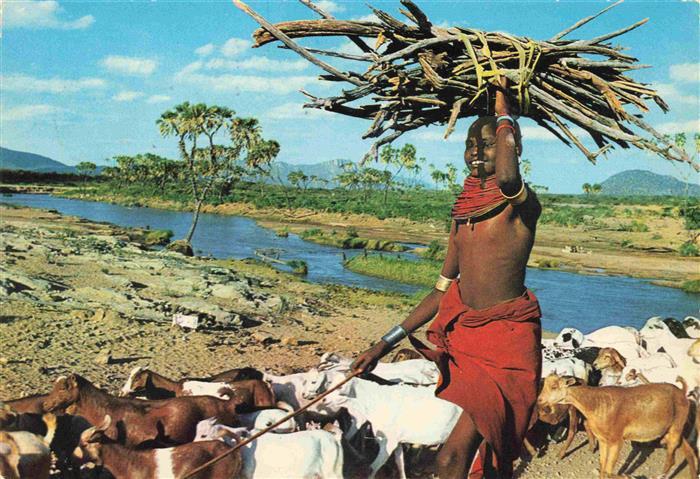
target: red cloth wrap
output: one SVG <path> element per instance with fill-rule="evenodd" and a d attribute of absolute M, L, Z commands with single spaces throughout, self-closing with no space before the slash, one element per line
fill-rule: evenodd
<path fill-rule="evenodd" d="M 504 197 L 496 181 L 495 174 L 486 178 L 484 188 L 481 188 L 481 180 L 475 177 L 469 176 L 465 179 L 463 190 L 456 199 L 451 212 L 452 219 L 465 219 L 477 217 L 494 209 L 507 201 Z"/>
<path fill-rule="evenodd" d="M 528 428 L 536 400 L 541 369 L 540 341 L 541 337 L 540 320 L 541 312 L 536 296 L 528 289 L 520 296 L 483 309 L 473 309 L 462 302 L 459 289 L 459 281 L 455 280 L 442 298 L 438 312 L 427 332 L 427 339 L 438 347 L 434 351 L 413 336 L 408 336 L 415 348 L 424 356 L 438 365 L 441 374 L 435 395 L 459 406 L 470 415 L 480 433 L 493 450 L 498 462 L 508 461 L 509 467 L 517 457 Z"/>

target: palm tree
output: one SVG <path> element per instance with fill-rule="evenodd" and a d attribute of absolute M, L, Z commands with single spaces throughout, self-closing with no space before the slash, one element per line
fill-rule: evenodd
<path fill-rule="evenodd" d="M 592 188 L 591 184 L 587 183 L 584 183 L 582 186 L 582 190 L 583 190 L 585 194 L 589 194 L 592 192 Z"/>
<path fill-rule="evenodd" d="M 184 102 L 163 113 L 156 122 L 163 137 L 173 136 L 177 138 L 180 153 L 187 169 L 194 205 L 193 220 L 184 241 L 190 243 L 196 227 L 202 206 L 214 184 L 219 184 L 224 179 L 231 175 L 245 151 L 245 163 L 254 166 L 271 162 L 280 150 L 276 141 L 263 141 L 257 120 L 250 118 L 236 118 L 233 110 L 215 105 L 209 106 L 203 103 L 195 104 Z M 215 136 L 222 131 L 227 131 L 231 142 L 230 146 L 216 144 Z"/>

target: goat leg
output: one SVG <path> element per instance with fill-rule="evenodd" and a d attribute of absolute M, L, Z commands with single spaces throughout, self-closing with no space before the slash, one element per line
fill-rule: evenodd
<path fill-rule="evenodd" d="M 686 458 L 690 475 L 689 477 L 692 478 L 698 477 L 698 458 L 693 450 L 693 449 L 684 436 L 681 439 L 681 448 Z"/>
<path fill-rule="evenodd" d="M 574 407 L 570 405 L 569 408 L 569 423 L 567 437 L 566 441 L 561 449 L 559 453 L 559 458 L 560 460 L 564 458 L 568 449 L 570 446 L 576 434 L 578 426 L 578 415 L 577 411 Z"/>

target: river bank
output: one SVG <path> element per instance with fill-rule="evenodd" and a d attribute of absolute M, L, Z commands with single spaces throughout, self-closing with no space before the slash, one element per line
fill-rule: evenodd
<path fill-rule="evenodd" d="M 347 287 L 312 284 L 257 262 L 187 258 L 175 253 L 147 250 L 138 239 L 142 232 L 57 214 L 49 211 L 0 205 L 0 260 L 2 264 L 0 315 L 0 398 L 4 399 L 48 391 L 56 377 L 76 371 L 113 393 L 119 390 L 133 366 L 142 365 L 173 377 L 205 375 L 229 368 L 251 366 L 280 374 L 297 371 L 316 365 L 322 352 L 335 351 L 352 357 L 408 314 L 416 300 L 401 294 L 381 293 Z M 584 433 L 578 433 L 572 452 L 563 460 L 556 459 L 557 445 L 543 448 L 539 457 L 517 463 L 518 477 L 527 479 L 595 477 L 598 458 L 586 449 Z M 665 452 L 658 448 L 650 452 L 645 462 L 634 472 L 648 477 L 661 470 Z M 208 327 L 189 332 L 171 324 L 174 314 L 196 314 Z M 626 444 L 623 458 L 632 451 Z"/>
<path fill-rule="evenodd" d="M 621 205 L 614 208 L 619 211 L 619 218 L 608 220 L 604 227 L 592 228 L 585 226 L 566 227 L 553 224 L 540 224 L 532 254 L 528 266 L 587 274 L 605 274 L 650 279 L 663 286 L 681 288 L 685 282 L 700 279 L 700 257 L 680 257 L 670 245 L 680 244 L 685 233 L 680 219 L 660 215 L 653 206 L 634 208 L 635 214 L 643 215 L 647 231 L 625 231 L 632 209 Z M 434 239 L 444 246 L 448 237 L 443 223 L 436 221 L 414 221 L 403 218 L 378 218 L 370 215 L 330 213 L 299 209 L 294 210 L 257 208 L 248 203 L 226 203 L 218 205 L 204 205 L 202 211 L 216 214 L 245 216 L 255 219 L 261 226 L 278 231 L 301 234 L 310 229 L 318 229 L 330 237 L 334 231 L 352 228 L 360 237 L 377 240 L 428 245 Z M 143 206 L 189 212 L 190 205 L 154 198 L 139 198 L 135 205 L 135 199 L 115 194 L 98 196 L 80 188 L 62 189 L 56 188 L 53 193 L 70 197 L 126 205 Z"/>

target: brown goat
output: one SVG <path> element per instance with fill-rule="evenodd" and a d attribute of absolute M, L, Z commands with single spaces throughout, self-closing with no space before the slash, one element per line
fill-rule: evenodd
<path fill-rule="evenodd" d="M 212 417 L 218 417 L 222 424 L 237 426 L 237 420 L 235 411 L 238 404 L 236 397 L 227 401 L 207 396 L 193 396 L 154 401 L 120 398 L 115 397 L 97 388 L 84 378 L 76 374 L 60 378 L 54 384 L 53 389 L 44 402 L 45 409 L 50 412 L 60 409 L 83 417 L 92 425 L 99 424 L 107 414 L 113 418 L 113 423 L 106 434 L 116 442 L 131 447 L 154 445 L 164 446 L 182 444 L 192 441 L 195 436 L 196 426 L 199 421 Z"/>
<path fill-rule="evenodd" d="M 43 406 L 43 402 L 48 395 L 46 394 L 37 394 L 18 399 L 4 401 L 4 403 L 12 408 L 16 413 L 26 413 L 43 414 L 44 410 Z"/>
<path fill-rule="evenodd" d="M 568 429 L 566 441 L 560 450 L 558 455 L 559 459 L 563 459 L 575 436 L 578 430 L 579 414 L 575 407 L 569 404 L 550 404 L 546 402 L 542 392 L 537 399 L 537 409 L 538 419 L 543 422 L 552 425 L 557 425 L 562 423 L 568 415 Z M 585 418 L 584 421 L 584 427 L 588 437 L 588 441 L 591 452 L 595 451 L 596 441 L 587 425 Z M 569 377 L 574 380 L 576 385 L 583 385 L 584 381 L 579 378 Z"/>
<path fill-rule="evenodd" d="M 229 446 L 220 441 L 209 441 L 195 442 L 164 449 L 136 450 L 129 449 L 122 445 L 111 443 L 106 434 L 111 425 L 111 416 L 106 416 L 102 424 L 88 429 L 81 436 L 80 443 L 74 452 L 74 457 L 78 462 L 85 463 L 90 462 L 97 466 L 108 470 L 115 479 L 151 479 L 155 477 L 181 477 L 229 450 Z M 240 450 L 230 454 L 192 477 L 202 479 L 230 479 L 239 475 L 242 465 Z"/>
<path fill-rule="evenodd" d="M 144 395 L 149 399 L 163 399 L 167 398 L 197 395 L 208 395 L 221 398 L 235 394 L 239 399 L 240 405 L 239 410 L 244 411 L 267 407 L 274 407 L 275 399 L 270 385 L 260 379 L 218 380 L 182 379 L 178 381 L 172 380 L 153 371 L 140 367 L 132 370 L 124 386 L 118 394 L 122 397 L 133 397 L 137 395 Z M 231 370 L 211 377 L 216 378 L 226 377 L 230 378 L 250 375 L 250 367 L 243 370 Z"/>
<path fill-rule="evenodd" d="M 663 475 L 667 475 L 675 462 L 675 452 L 680 446 L 687 460 L 691 478 L 695 479 L 697 472 L 697 458 L 692 448 L 683 436 L 683 431 L 688 418 L 690 406 L 685 391 L 671 384 L 651 384 L 625 388 L 615 386 L 601 387 L 577 386 L 573 379 L 551 375 L 546 378 L 541 396 L 544 402 L 551 404 L 571 404 L 586 418 L 591 431 L 600 444 L 600 478 L 614 476 L 613 472 L 623 441 L 628 440 L 642 442 L 649 442 L 660 438 L 667 451 Z"/>

